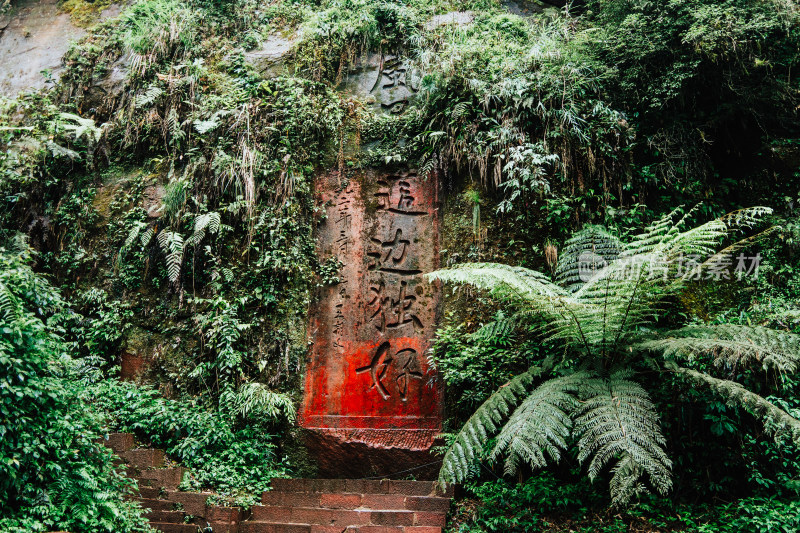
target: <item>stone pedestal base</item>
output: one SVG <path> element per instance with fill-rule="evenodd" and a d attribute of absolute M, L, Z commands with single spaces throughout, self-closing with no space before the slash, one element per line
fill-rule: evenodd
<path fill-rule="evenodd" d="M 439 432 L 434 430 L 384 429 L 307 429 L 304 433 L 305 443 L 310 454 L 318 463 L 318 477 L 327 478 L 348 478 L 379 477 L 390 479 L 406 479 L 412 477 L 418 480 L 432 480 L 437 478 L 442 459 L 432 453 L 431 448 L 440 443 L 434 439 Z"/>

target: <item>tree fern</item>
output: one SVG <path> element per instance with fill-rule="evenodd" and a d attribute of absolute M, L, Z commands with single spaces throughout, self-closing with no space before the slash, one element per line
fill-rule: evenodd
<path fill-rule="evenodd" d="M 488 438 L 499 430 L 504 420 L 527 393 L 533 380 L 533 375 L 530 371 L 516 377 L 498 390 L 483 403 L 462 428 L 445 454 L 440 472 L 440 479 L 441 483 L 452 482 L 460 482 L 466 479 L 471 467 L 481 454 Z"/>
<path fill-rule="evenodd" d="M 578 459 L 582 462 L 591 459 L 587 470 L 591 480 L 597 477 L 605 466 L 612 461 L 617 460 L 611 485 L 613 505 L 623 505 L 627 503 L 638 487 L 636 480 L 646 473 L 651 483 L 659 492 L 664 493 L 671 487 L 671 463 L 663 448 L 666 442 L 661 432 L 656 411 L 646 391 L 637 383 L 630 380 L 633 372 L 621 369 L 604 379 L 598 378 L 586 380 L 583 385 L 584 404 L 576 411 L 575 433 L 580 439 L 578 443 L 579 454 Z"/>
<path fill-rule="evenodd" d="M 505 457 L 505 473 L 512 474 L 523 461 L 536 468 L 558 460 L 570 444 L 570 428 L 577 441 L 578 459 L 585 464 L 592 480 L 611 467 L 610 491 L 614 505 L 623 505 L 650 487 L 664 494 L 671 486 L 671 468 L 656 410 L 645 389 L 633 379 L 635 369 L 646 367 L 652 371 L 677 371 L 696 382 L 707 384 L 734 404 L 742 404 L 765 422 L 770 431 L 791 434 L 796 441 L 800 438 L 800 421 L 738 384 L 677 366 L 674 360 L 707 357 L 725 369 L 756 364 L 790 374 L 800 367 L 800 336 L 761 327 L 726 325 L 685 327 L 674 331 L 658 332 L 658 317 L 697 272 L 701 272 L 715 257 L 750 245 L 767 232 L 740 238 L 742 231 L 753 229 L 770 210 L 766 208 L 743 209 L 692 228 L 687 222 L 699 212 L 696 208 L 687 212 L 678 209 L 659 219 L 625 244 L 603 229 L 587 228 L 565 244 L 555 274 L 556 284 L 544 274 L 520 267 L 489 263 L 458 265 L 429 274 L 430 279 L 482 289 L 509 306 L 503 313 L 503 323 L 525 325 L 563 353 L 560 363 L 552 354 L 547 357 L 548 371 L 559 376 L 530 391 L 534 375 L 526 372 L 491 396 L 466 423 L 445 455 L 440 481 L 458 482 L 468 478 L 491 436 L 500 433 L 489 458 L 496 460 Z M 477 343 L 503 324 L 490 324 L 467 338 Z M 581 254 L 587 253 L 599 268 L 589 269 L 589 276 L 581 276 Z M 678 270 L 677 262 L 687 256 L 696 256 L 698 267 Z M 574 369 L 592 368 L 592 377 Z M 664 360 L 654 360 L 652 352 L 658 353 Z"/>
<path fill-rule="evenodd" d="M 546 467 L 549 459 L 557 463 L 560 459 L 561 451 L 567 448 L 566 440 L 570 434 L 572 425 L 571 414 L 578 403 L 573 393 L 577 390 L 580 382 L 590 376 L 585 373 L 578 373 L 568 376 L 549 380 L 538 387 L 522 402 L 499 433 L 497 441 L 490 457 L 494 461 L 506 454 L 505 473 L 511 475 L 517 472 L 520 462 L 526 462 L 536 469 Z"/>
<path fill-rule="evenodd" d="M 743 386 L 733 381 L 716 378 L 707 374 L 691 369 L 674 366 L 670 366 L 673 370 L 697 384 L 709 386 L 713 391 L 725 399 L 731 406 L 741 406 L 758 418 L 764 425 L 766 430 L 777 437 L 785 434 L 789 435 L 796 444 L 800 445 L 800 421 L 764 398 L 748 390 Z"/>
<path fill-rule="evenodd" d="M 710 326 L 690 326 L 669 332 L 667 338 L 652 340 L 636 344 L 634 348 L 658 351 L 669 357 L 693 358 L 707 356 L 713 357 L 718 365 L 724 364 L 733 367 L 740 365 L 750 366 L 755 362 L 760 364 L 765 368 L 772 368 L 791 373 L 795 372 L 800 362 L 800 336 L 763 327 L 730 325 L 712 325 Z"/>
<path fill-rule="evenodd" d="M 604 228 L 597 226 L 589 226 L 580 231 L 568 240 L 561 251 L 555 272 L 556 282 L 573 292 L 578 289 L 589 279 L 585 277 L 591 270 L 599 270 L 617 259 L 620 253 L 622 245 L 618 238 Z M 599 268 L 591 269 L 592 265 L 588 263 L 594 258 Z"/>
<path fill-rule="evenodd" d="M 456 266 L 448 269 L 439 270 L 428 275 L 429 279 L 458 284 L 468 284 L 488 291 L 497 298 L 514 301 L 531 307 L 538 314 L 544 315 L 548 321 L 547 326 L 550 337 L 563 339 L 572 344 L 585 344 L 586 342 L 577 317 L 586 311 L 585 305 L 571 297 L 565 289 L 550 281 L 545 275 L 525 268 L 493 263 L 476 263 Z"/>

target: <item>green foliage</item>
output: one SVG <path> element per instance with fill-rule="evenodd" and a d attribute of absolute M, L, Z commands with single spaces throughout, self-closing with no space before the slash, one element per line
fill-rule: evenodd
<path fill-rule="evenodd" d="M 795 531 L 798 526 L 797 500 L 757 497 L 710 505 L 675 505 L 665 500 L 648 499 L 622 513 L 616 512 L 612 514 L 593 511 L 590 506 L 600 503 L 585 479 L 571 477 L 566 480 L 547 473 L 539 473 L 522 483 L 512 484 L 504 480 L 467 484 L 467 499 L 457 503 L 453 521 L 447 531 L 451 533 L 470 533 L 502 531 L 531 533 L 568 530 L 584 533 L 609 533 L 635 530 L 658 531 L 684 531 L 692 533 L 720 533 L 748 531 L 763 533 Z"/>
<path fill-rule="evenodd" d="M 457 394 L 455 409 L 458 413 L 468 416 L 502 384 L 508 381 L 519 368 L 526 368 L 530 366 L 531 360 L 530 353 L 536 351 L 536 346 L 526 343 L 523 348 L 520 344 L 524 340 L 517 334 L 515 322 L 500 312 L 475 332 L 467 335 L 464 326 L 443 325 L 437 332 L 434 345 L 433 356 L 439 374 L 450 390 Z"/>
<path fill-rule="evenodd" d="M 481 439 L 455 438 L 464 459 L 506 457 L 509 472 L 529 459 L 537 466 L 578 445 L 574 403 L 596 399 L 592 416 L 652 430 L 641 451 L 613 432 L 607 450 L 626 451 L 597 464 L 618 464 L 613 491 L 624 499 L 649 472 L 664 487 L 653 403 L 676 467 L 696 475 L 681 486 L 707 485 L 714 468 L 684 468 L 690 462 L 726 469 L 747 464 L 752 483 L 791 493 L 793 447 L 763 441 L 743 405 L 781 436 L 791 436 L 797 389 L 787 374 L 796 367 L 794 337 L 767 327 L 798 331 L 796 198 L 798 10 L 787 0 L 594 0 L 522 19 L 494 0 L 455 2 L 347 0 L 255 2 L 143 0 L 126 7 L 118 20 L 102 22 L 68 53 L 55 89 L 0 102 L 0 241 L 24 230 L 40 253 L 36 267 L 48 273 L 72 306 L 63 323 L 66 351 L 80 355 L 81 379 L 97 381 L 112 377 L 119 352 L 140 350 L 142 337 L 158 346 L 147 378 L 199 406 L 186 413 L 143 391 L 142 412 L 155 413 L 156 406 L 192 424 L 226 435 L 197 449 L 215 468 L 207 471 L 135 411 L 127 420 L 141 424 L 140 437 L 158 440 L 197 467 L 202 484 L 238 494 L 264 486 L 252 469 L 277 470 L 273 440 L 259 443 L 243 426 L 293 417 L 293 398 L 279 391 L 297 392 L 307 347 L 306 314 L 314 288 L 337 281 L 338 263 L 319 264 L 314 251 L 314 177 L 336 165 L 341 172 L 360 165 L 412 165 L 424 176 L 438 172 L 446 195 L 457 195 L 462 179 L 468 185 L 472 248 L 459 259 L 503 261 L 541 269 L 537 255 L 546 242 L 556 281 L 520 268 L 495 265 L 451 271 L 452 278 L 488 288 L 513 310 L 440 330 L 433 358 L 456 401 L 450 413 L 471 413 L 504 383 L 537 364 L 525 391 L 492 397 L 473 429 Z M 775 207 L 784 229 L 772 235 L 761 277 L 745 290 L 698 287 L 687 278 L 673 284 L 616 279 L 643 257 L 645 267 L 681 253 L 711 254 L 737 224 L 722 219 L 695 232 L 673 231 L 674 219 L 662 219 L 634 245 L 599 227 L 588 229 L 562 248 L 556 266 L 554 242 L 586 221 L 626 229 L 701 197 L 708 206 L 687 216 L 686 223 L 756 202 Z M 356 99 L 335 90 L 368 51 L 407 57 L 419 94 L 405 113 L 390 116 L 372 114 Z M 295 37 L 280 78 L 254 71 L 245 52 L 273 34 Z M 752 441 L 744 458 L 708 461 L 711 451 L 696 452 L 714 435 L 730 450 L 741 449 L 736 433 Z M 756 528 L 793 508 L 777 502 L 774 514 L 755 501 L 741 529 Z M 586 463 L 601 456 L 600 426 L 585 426 Z M 434 14 L 472 10 L 472 24 L 427 24 Z M 609 404 L 611 377 L 622 364 L 637 374 L 613 379 L 625 394 L 625 406 Z M 585 285 L 578 270 L 581 252 L 596 253 L 595 277 Z M 711 307 L 735 291 L 739 307 L 714 317 Z M 505 517 L 492 526 L 536 530 L 538 517 L 515 525 Z M 561 380 L 578 372 L 589 376 L 578 390 Z M 224 432 L 201 415 L 230 417 Z M 117 90 L 101 81 L 128 69 Z M 627 525 L 608 517 L 596 530 Z M 492 222 L 508 232 L 486 238 Z M 699 425 L 684 403 L 696 402 Z M 712 489 L 732 486 L 733 473 Z M 88 7 L 71 0 L 66 9 Z M 714 324 L 697 326 L 695 316 Z"/>
<path fill-rule="evenodd" d="M 111 453 L 93 440 L 100 435 L 102 416 L 87 408 L 80 395 L 81 388 L 71 373 L 72 364 L 58 335 L 58 315 L 65 305 L 57 291 L 31 269 L 29 254 L 0 248 L 0 530 L 13 532 L 67 529 L 76 533 L 134 531 L 146 531 L 146 526 L 136 504 L 125 500 L 131 484 L 113 464 Z"/>
<path fill-rule="evenodd" d="M 608 261 L 598 255 L 595 234 L 585 234 L 570 243 L 582 243 L 588 248 L 568 247 L 565 271 L 573 269 L 571 255 L 589 253 L 608 265 L 598 269 L 592 259 L 591 269 L 580 274 L 581 285 L 571 292 L 550 281 L 546 275 L 520 267 L 497 264 L 464 264 L 431 273 L 429 278 L 478 287 L 507 304 L 519 320 L 541 320 L 532 324 L 546 342 L 561 345 L 564 355 L 560 362 L 549 357 L 535 373 L 524 372 L 502 387 L 480 407 L 460 431 L 446 453 L 439 480 L 457 482 L 469 477 L 489 438 L 500 431 L 493 459 L 507 451 L 506 474 L 516 472 L 523 461 L 536 468 L 558 461 L 571 433 L 577 438 L 578 460 L 588 464 L 589 477 L 597 478 L 613 460 L 610 486 L 613 505 L 624 506 L 647 488 L 639 481 L 646 473 L 652 487 L 663 493 L 671 487 L 671 462 L 667 456 L 655 406 L 648 392 L 631 378 L 644 370 L 676 374 L 709 384 L 728 401 L 749 409 L 773 434 L 787 430 L 795 443 L 800 443 L 799 422 L 786 411 L 734 381 L 719 379 L 698 370 L 678 368 L 673 359 L 676 354 L 707 354 L 729 364 L 745 365 L 757 362 L 786 372 L 794 370 L 800 344 L 795 335 L 758 328 L 708 326 L 655 333 L 659 341 L 642 341 L 642 336 L 653 337 L 652 329 L 663 312 L 664 303 L 688 284 L 691 275 L 704 270 L 717 256 L 721 242 L 754 225 L 768 210 L 757 208 L 735 212 L 696 227 L 687 227 L 685 218 L 672 213 L 653 223 L 646 231 L 620 247 L 619 255 L 608 254 Z M 688 253 L 700 258 L 692 268 L 678 267 L 679 260 Z M 560 376 L 533 387 L 540 372 Z M 748 239 L 727 246 L 723 252 L 740 249 Z M 661 361 L 649 357 L 652 352 L 663 356 Z M 573 282 L 575 277 L 563 276 L 565 283 Z"/>
<path fill-rule="evenodd" d="M 189 398 L 171 400 L 161 397 L 157 391 L 149 387 L 105 380 L 88 387 L 84 393 L 87 401 L 109 413 L 113 430 L 134 432 L 140 439 L 162 449 L 192 471 L 191 487 L 200 488 L 212 488 L 227 496 L 239 496 L 256 495 L 268 489 L 270 480 L 287 472 L 281 463 L 270 430 L 277 428 L 280 421 L 294 415 L 292 404 L 283 396 L 265 391 L 244 390 L 239 398 L 217 410 L 206 407 Z"/>
<path fill-rule="evenodd" d="M 496 480 L 480 483 L 471 483 L 466 485 L 467 492 L 480 502 L 477 509 L 465 517 L 457 510 L 455 514 L 456 521 L 461 522 L 458 527 L 448 530 L 463 533 L 484 531 L 489 532 L 535 532 L 548 530 L 545 517 L 549 514 L 560 514 L 584 504 L 588 495 L 581 491 L 577 483 L 563 483 L 549 473 L 541 473 L 521 484 L 513 484 L 503 480 Z"/>

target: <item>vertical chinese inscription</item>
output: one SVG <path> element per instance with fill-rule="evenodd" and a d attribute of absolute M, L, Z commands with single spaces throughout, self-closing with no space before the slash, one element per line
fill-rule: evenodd
<path fill-rule="evenodd" d="M 329 179 L 322 198 L 326 206 L 326 217 L 320 227 L 318 244 L 322 258 L 337 257 L 343 265 L 337 285 L 324 288 L 312 313 L 313 349 L 306 379 L 306 393 L 302 421 L 304 426 L 313 428 L 438 429 L 441 424 L 441 395 L 426 356 L 435 327 L 438 299 L 437 288 L 425 280 L 423 274 L 437 268 L 438 245 L 437 192 L 435 178 L 423 179 L 411 171 L 393 174 L 368 173 L 353 180 L 342 191 L 333 187 L 338 180 Z"/>

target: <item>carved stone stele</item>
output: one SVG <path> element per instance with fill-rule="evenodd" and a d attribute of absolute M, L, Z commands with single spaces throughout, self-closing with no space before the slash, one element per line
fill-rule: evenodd
<path fill-rule="evenodd" d="M 413 172 L 383 173 L 367 171 L 345 183 L 335 172 L 319 180 L 317 189 L 325 215 L 318 228 L 317 239 L 321 260 L 337 257 L 341 265 L 338 283 L 321 288 L 312 309 L 310 330 L 313 343 L 305 381 L 305 396 L 300 425 L 309 429 L 308 444 L 325 475 L 385 475 L 433 461 L 428 452 L 442 424 L 442 390 L 427 357 L 439 314 L 439 285 L 428 283 L 422 275 L 437 269 L 439 252 L 438 184 L 435 177 L 424 178 Z"/>

